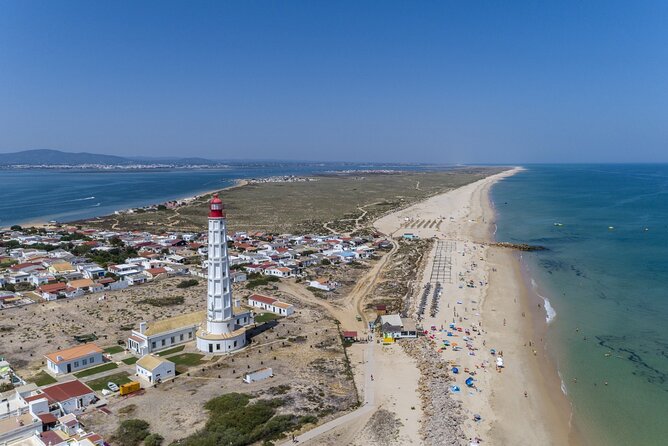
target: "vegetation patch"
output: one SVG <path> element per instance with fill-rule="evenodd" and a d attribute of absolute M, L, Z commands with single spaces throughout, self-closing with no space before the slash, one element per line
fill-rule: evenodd
<path fill-rule="evenodd" d="M 34 383 L 38 386 L 43 386 L 55 383 L 57 382 L 57 380 L 46 372 L 44 371 L 40 371 L 39 373 L 32 377 L 30 381 Z"/>
<path fill-rule="evenodd" d="M 107 389 L 107 383 L 112 382 L 119 386 L 127 383 L 132 382 L 127 372 L 121 372 L 112 375 L 106 376 L 93 380 L 85 382 L 90 388 L 96 391 L 100 391 L 103 389 Z"/>
<path fill-rule="evenodd" d="M 168 359 L 176 365 L 193 366 L 199 365 L 202 362 L 201 359 L 204 355 L 196 353 L 183 353 L 178 355 L 172 356 Z"/>
<path fill-rule="evenodd" d="M 183 280 L 175 286 L 178 288 L 184 289 L 187 288 L 198 285 L 198 280 L 194 279 L 186 279 L 188 280 Z"/>
<path fill-rule="evenodd" d="M 120 346 L 113 346 L 111 347 L 105 348 L 104 350 L 106 353 L 113 354 L 119 353 L 124 351 L 124 347 Z"/>
<path fill-rule="evenodd" d="M 146 438 L 150 436 L 149 423 L 143 420 L 137 419 L 130 419 L 121 422 L 119 427 L 111 439 L 113 444 L 116 444 L 120 446 L 139 446 Z"/>
<path fill-rule="evenodd" d="M 254 319 L 256 323 L 262 323 L 278 319 L 281 317 L 273 313 L 263 313 L 259 315 L 257 315 Z"/>
<path fill-rule="evenodd" d="M 139 358 L 132 356 L 122 360 L 122 362 L 128 365 L 130 365 L 135 364 L 138 360 Z"/>
<path fill-rule="evenodd" d="M 278 282 L 281 280 L 275 276 L 259 276 L 251 274 L 251 277 L 249 277 L 249 281 L 246 286 L 246 288 L 251 289 L 255 288 L 255 287 L 267 285 L 272 282 Z"/>
<path fill-rule="evenodd" d="M 162 351 L 157 353 L 157 356 L 165 356 L 176 353 L 180 352 L 185 349 L 185 345 L 181 345 L 173 348 Z"/>
<path fill-rule="evenodd" d="M 146 304 L 158 307 L 172 306 L 179 305 L 183 304 L 185 300 L 183 296 L 166 296 L 168 297 L 152 298 L 146 298 L 138 301 L 137 304 Z"/>
<path fill-rule="evenodd" d="M 117 368 L 119 366 L 114 362 L 110 362 L 105 364 L 78 372 L 73 374 L 78 378 L 80 378 L 93 375 L 99 373 Z"/>
<path fill-rule="evenodd" d="M 258 400 L 250 403 L 252 396 L 245 394 L 229 393 L 206 402 L 205 407 L 209 412 L 209 418 L 203 430 L 172 444 L 186 446 L 214 446 L 219 445 L 246 446 L 263 440 L 267 445 L 272 440 L 283 438 L 286 432 L 297 430 L 305 424 L 317 422 L 317 418 L 313 416 L 299 416 L 292 414 L 276 415 L 276 409 L 284 404 L 284 400 L 279 398 Z"/>

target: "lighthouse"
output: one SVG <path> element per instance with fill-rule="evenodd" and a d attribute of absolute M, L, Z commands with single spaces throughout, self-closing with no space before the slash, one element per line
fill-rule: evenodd
<path fill-rule="evenodd" d="M 246 332 L 245 327 L 253 322 L 252 313 L 239 308 L 235 309 L 233 305 L 227 245 L 226 217 L 223 208 L 222 200 L 215 193 L 209 205 L 208 224 L 207 295 L 206 324 L 197 333 L 197 346 L 199 350 L 208 353 L 226 353 L 246 346 Z"/>

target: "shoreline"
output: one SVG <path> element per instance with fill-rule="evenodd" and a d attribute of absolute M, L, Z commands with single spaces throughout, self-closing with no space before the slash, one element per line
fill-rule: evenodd
<path fill-rule="evenodd" d="M 222 188 L 209 190 L 172 199 L 166 201 L 194 200 L 215 193 L 242 187 L 248 185 L 249 183 L 248 179 L 234 179 L 232 185 Z M 55 226 L 48 221 L 38 220 L 35 220 L 18 223 L 15 224 L 27 228 L 45 228 Z M 70 225 L 78 223 L 83 223 L 96 220 L 96 219 L 112 217 L 115 214 L 106 214 L 77 220 L 64 221 L 56 223 L 59 225 Z M 116 210 L 115 212 L 122 212 L 131 209 L 138 209 L 135 207 L 129 207 Z M 0 227 L 0 230 L 9 230 L 11 227 Z M 157 205 L 165 203 L 164 200 L 163 202 L 157 203 Z"/>
<path fill-rule="evenodd" d="M 522 170 L 517 167 L 436 196 L 377 220 L 374 226 L 381 232 L 396 237 L 409 233 L 420 238 L 433 238 L 438 242 L 425 256 L 427 260 L 423 273 L 417 279 L 419 295 L 423 284 L 441 282 L 443 295 L 435 313 L 418 313 L 415 301 L 411 313 L 421 316 L 429 348 L 438 351 L 442 362 L 465 372 L 450 373 L 447 379 L 462 390 L 447 392 L 448 398 L 461 403 L 462 410 L 457 423 L 467 439 L 477 438 L 492 444 L 580 444 L 576 430 L 572 427 L 570 402 L 562 392 L 557 368 L 548 356 L 541 340 L 538 347 L 533 341 L 544 339 L 545 313 L 535 302 L 522 271 L 519 253 L 505 248 L 490 246 L 496 231 L 496 211 L 491 200 L 490 188 L 497 182 Z M 449 272 L 444 279 L 433 278 L 433 269 L 442 267 L 442 260 L 435 262 L 436 252 L 441 259 L 446 255 Z M 468 333 L 452 333 L 452 337 L 446 337 L 447 327 L 451 322 Z M 496 356 L 490 354 L 491 349 L 504 354 L 502 368 L 495 368 Z M 439 439 L 427 434 L 422 440 L 427 444 L 438 444 Z M 468 387 L 463 381 L 469 376 L 474 377 L 474 387 Z M 438 225 L 421 223 L 439 221 Z M 415 372 L 424 377 L 425 371 Z"/>
<path fill-rule="evenodd" d="M 516 282 L 519 300 L 519 311 L 515 311 L 511 318 L 519 327 L 519 337 L 515 340 L 518 356 L 527 369 L 529 376 L 527 388 L 534 388 L 529 392 L 532 399 L 537 394 L 536 408 L 540 415 L 534 422 L 542 424 L 548 436 L 545 440 L 552 444 L 562 444 L 577 445 L 584 444 L 580 434 L 572 419 L 573 414 L 572 403 L 563 389 L 563 383 L 556 363 L 547 348 L 546 336 L 549 328 L 548 318 L 552 317 L 545 308 L 545 298 L 539 295 L 532 285 L 532 278 L 529 274 L 521 252 L 503 251 L 498 248 L 491 248 L 490 257 L 498 258 L 500 263 L 509 265 L 510 269 L 507 273 Z M 483 194 L 489 211 L 493 215 L 488 227 L 487 242 L 495 242 L 497 229 L 496 223 L 497 211 L 491 197 L 491 189 L 497 181 L 489 184 Z M 494 441 L 505 442 L 507 433 L 503 425 L 517 419 L 516 413 L 500 411 L 501 413 L 496 425 L 491 428 L 490 433 Z M 502 406 L 502 400 L 510 397 L 509 392 L 496 392 L 491 400 L 492 406 Z M 490 311 L 483 311 L 483 321 L 496 324 Z M 495 287 L 488 286 L 487 295 L 494 300 Z"/>

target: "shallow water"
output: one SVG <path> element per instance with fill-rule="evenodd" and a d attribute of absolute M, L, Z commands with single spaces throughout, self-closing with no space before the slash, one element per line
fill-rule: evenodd
<path fill-rule="evenodd" d="M 668 425 L 665 421 L 668 402 L 668 165 L 562 165 L 558 166 L 529 166 L 527 170 L 498 183 L 492 190 L 492 199 L 498 211 L 496 240 L 543 245 L 550 250 L 523 254 L 523 259 L 538 293 L 549 301 L 543 308 L 553 308 L 547 335 L 548 348 L 557 363 L 564 387 L 574 406 L 574 419 L 589 444 L 621 445 L 638 444 L 666 444 Z"/>

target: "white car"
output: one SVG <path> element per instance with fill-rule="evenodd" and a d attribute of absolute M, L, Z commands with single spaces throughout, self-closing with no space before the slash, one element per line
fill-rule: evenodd
<path fill-rule="evenodd" d="M 108 382 L 107 386 L 109 390 L 113 391 L 111 392 L 115 392 L 119 391 L 119 386 L 112 382 Z"/>

